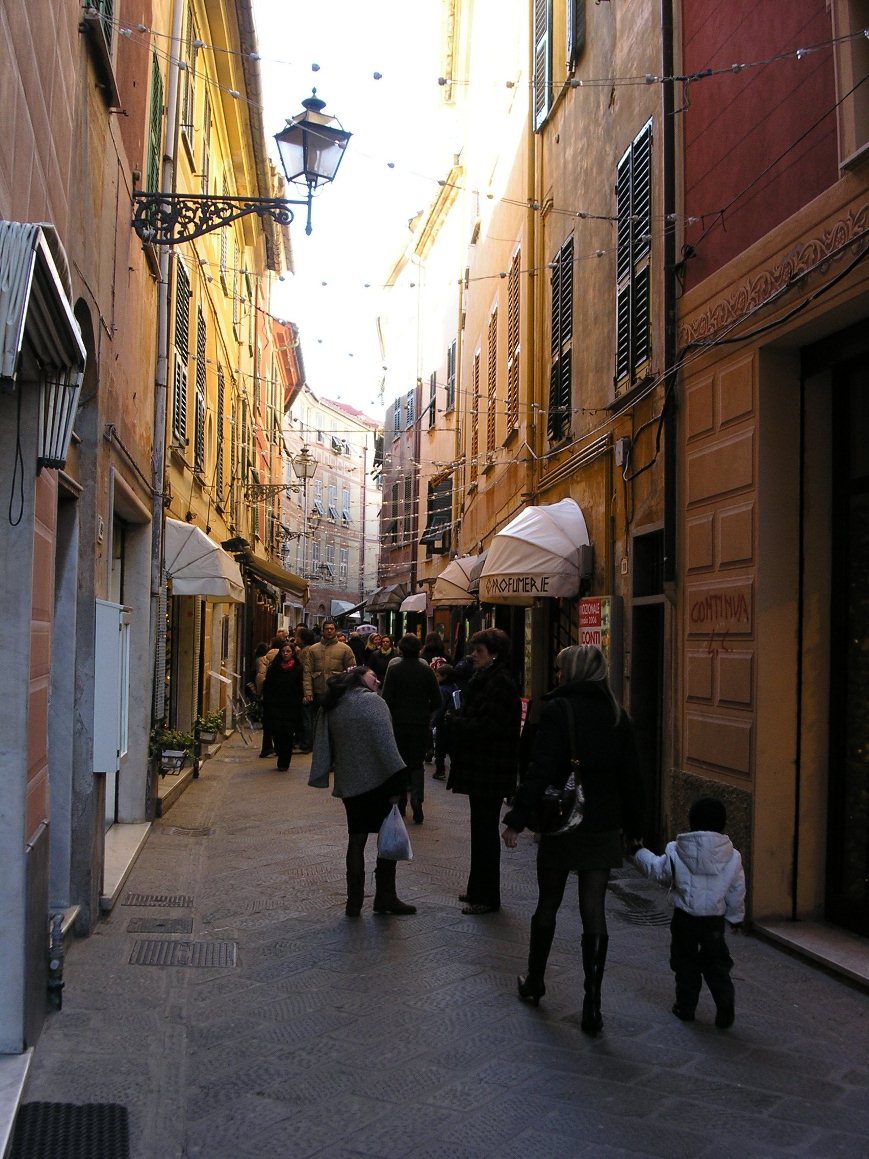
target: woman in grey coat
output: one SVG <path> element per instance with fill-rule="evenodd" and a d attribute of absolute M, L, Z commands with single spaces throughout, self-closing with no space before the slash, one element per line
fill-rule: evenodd
<path fill-rule="evenodd" d="M 360 915 L 364 897 L 365 849 L 369 833 L 377 833 L 391 808 L 398 800 L 406 782 L 406 768 L 395 742 L 389 708 L 377 694 L 378 680 L 371 668 L 356 666 L 331 679 L 315 728 L 313 753 L 309 785 L 328 789 L 330 773 L 334 773 L 333 795 L 341 798 L 347 814 L 348 842 L 346 857 L 347 885 L 346 915 L 355 917 Z M 415 914 L 416 908 L 401 901 L 396 894 L 396 861 L 378 857 L 375 870 L 374 912 L 380 914 Z"/>

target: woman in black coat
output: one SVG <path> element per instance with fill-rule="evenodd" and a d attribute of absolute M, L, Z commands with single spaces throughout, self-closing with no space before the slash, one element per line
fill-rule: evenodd
<path fill-rule="evenodd" d="M 510 638 L 500 629 L 487 629 L 474 634 L 470 641 L 470 652 L 475 668 L 474 674 L 463 692 L 461 709 L 451 722 L 453 748 L 447 788 L 469 797 L 471 835 L 471 862 L 466 892 L 458 899 L 465 903 L 464 914 L 485 914 L 500 909 L 500 858 L 499 817 L 504 798 L 512 797 L 516 790 L 521 711 L 521 701 L 509 668 Z"/>
<path fill-rule="evenodd" d="M 602 1027 L 600 992 L 608 944 L 605 904 L 606 889 L 611 869 L 622 865 L 624 837 L 633 845 L 641 839 L 643 830 L 643 791 L 632 726 L 610 689 L 605 658 L 595 646 L 571 646 L 560 651 L 556 659 L 560 683 L 544 700 L 530 765 L 509 812 L 504 817 L 503 843 L 515 849 L 518 833 L 528 825 L 533 810 L 550 784 L 562 789 L 568 777 L 571 755 L 578 757 L 584 798 L 584 817 L 579 827 L 563 835 L 541 835 L 537 856 L 538 902 L 532 921 L 527 975 L 518 979 L 520 998 L 537 1004 L 545 992 L 544 973 L 556 926 L 556 919 L 570 871 L 577 871 L 585 988 L 581 1027 L 585 1033 L 596 1035 Z M 571 716 L 576 750 L 571 752 Z"/>
<path fill-rule="evenodd" d="M 277 770 L 284 771 L 289 769 L 295 736 L 301 735 L 303 724 L 303 667 L 301 658 L 293 644 L 285 641 L 267 669 L 263 686 L 263 699 L 264 721 L 268 722 L 277 756 Z"/>

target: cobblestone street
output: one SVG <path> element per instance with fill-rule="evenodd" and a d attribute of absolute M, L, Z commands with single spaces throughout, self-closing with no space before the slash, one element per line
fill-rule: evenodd
<path fill-rule="evenodd" d="M 730 1032 L 715 1031 L 708 993 L 690 1026 L 673 1018 L 666 894 L 626 867 L 613 876 L 609 898 L 610 953 L 604 984 L 604 1033 L 592 1041 L 579 1028 L 582 984 L 576 894 L 567 895 L 539 1010 L 517 1001 L 514 976 L 523 968 L 535 895 L 534 846 L 527 834 L 503 860 L 503 910 L 494 916 L 462 917 L 456 897 L 464 888 L 467 863 L 467 803 L 427 776 L 425 823 L 410 827 L 415 859 L 398 868 L 399 893 L 420 908 L 413 918 L 372 915 L 374 839 L 369 840 L 367 897 L 361 920 L 344 917 L 344 812 L 338 800 L 306 786 L 309 758 L 295 758 L 289 774 L 281 774 L 233 736 L 163 820 L 157 821 L 116 908 L 89 939 L 75 943 L 67 955 L 63 1010 L 51 1016 L 36 1050 L 25 1101 L 122 1103 L 128 1107 L 135 1159 L 305 1157 L 396 1159 L 504 1159 L 563 1156 L 747 1159 L 783 1155 L 822 1157 L 869 1155 L 869 995 L 750 936 L 733 938 L 738 1020 Z"/>

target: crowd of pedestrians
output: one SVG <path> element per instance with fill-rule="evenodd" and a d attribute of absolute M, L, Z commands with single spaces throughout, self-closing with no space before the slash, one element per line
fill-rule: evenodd
<path fill-rule="evenodd" d="M 582 929 L 580 950 L 585 982 L 581 1029 L 594 1036 L 603 1028 L 601 992 L 609 942 L 605 903 L 609 875 L 628 856 L 643 873 L 669 887 L 673 906 L 670 964 L 675 976 L 674 1016 L 692 1021 L 704 980 L 716 1004 L 716 1026 L 726 1030 L 735 1020 L 735 998 L 725 929 L 740 927 L 744 916 L 745 879 L 740 856 L 725 833 L 726 816 L 722 802 L 708 797 L 694 803 L 686 831 L 657 856 L 644 847 L 644 798 L 632 722 L 611 689 L 604 655 L 594 646 L 565 647 L 556 658 L 556 686 L 544 697 L 532 742 L 522 746 L 522 704 L 512 670 L 510 637 L 490 627 L 471 635 L 465 655 L 453 662 L 439 633 L 402 635 L 396 648 L 390 635 L 376 632 L 344 634 L 328 619 L 317 635 L 300 626 L 291 640 L 284 631 L 257 648 L 247 690 L 262 700 L 264 757 L 276 754 L 278 771 L 288 771 L 293 751 L 312 752 L 310 786 L 329 789 L 341 800 L 347 814 L 346 915 L 358 918 L 364 905 L 365 857 L 369 834 L 379 834 L 394 806 L 417 825 L 424 823 L 425 762 L 434 760 L 433 777 L 468 800 L 468 876 L 460 901 L 465 916 L 482 916 L 500 911 L 501 846 L 513 850 L 523 829 L 533 830 L 537 844 L 538 903 L 531 922 L 527 972 L 517 978 L 518 998 L 537 1005 L 546 993 L 545 972 L 568 879 L 575 872 Z M 396 893 L 396 859 L 377 853 L 373 912 L 403 916 L 417 912 Z M 569 802 L 570 822 L 545 825 L 541 811 L 554 801 Z"/>

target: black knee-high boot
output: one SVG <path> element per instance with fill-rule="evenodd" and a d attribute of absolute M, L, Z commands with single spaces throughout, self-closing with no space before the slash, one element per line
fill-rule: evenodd
<path fill-rule="evenodd" d="M 384 914 L 409 915 L 417 913 L 416 907 L 405 903 L 398 898 L 396 891 L 396 861 L 379 857 L 376 862 L 375 871 L 376 890 L 373 906 L 375 914 Z"/>
<path fill-rule="evenodd" d="M 585 995 L 582 1012 L 581 1027 L 582 1031 L 590 1035 L 596 1035 L 602 1029 L 603 1023 L 600 1007 L 601 999 L 601 987 L 609 940 L 607 935 L 582 935 L 582 956 L 585 979 Z"/>
<path fill-rule="evenodd" d="M 365 866 L 364 852 L 368 834 L 351 834 L 348 839 L 346 863 L 347 898 L 345 912 L 347 916 L 356 917 L 360 915 L 364 899 L 364 888 Z"/>
<path fill-rule="evenodd" d="M 531 929 L 527 975 L 517 977 L 518 992 L 521 999 L 539 1005 L 539 999 L 545 994 L 544 975 L 555 932 L 555 923 L 546 925 L 541 923 L 536 913 L 531 920 Z"/>

